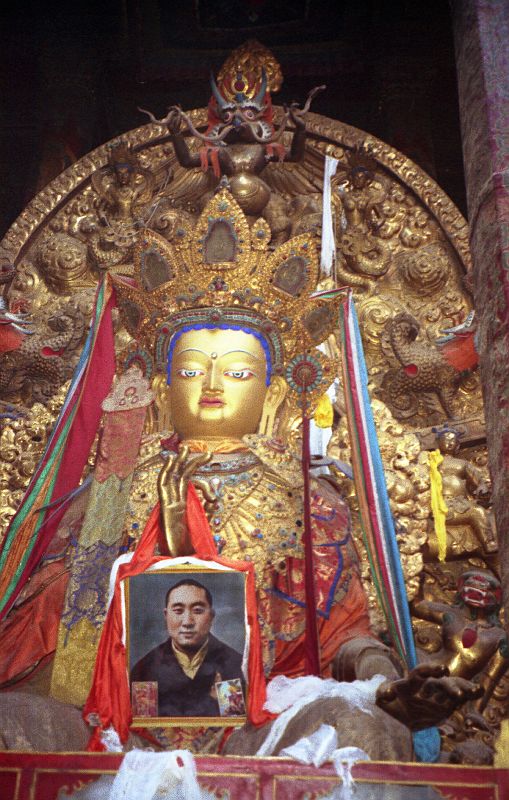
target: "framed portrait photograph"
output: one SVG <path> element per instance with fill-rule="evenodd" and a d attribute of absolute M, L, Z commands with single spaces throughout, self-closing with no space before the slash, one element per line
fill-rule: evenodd
<path fill-rule="evenodd" d="M 246 573 L 194 566 L 187 563 L 145 572 L 125 580 L 126 646 L 133 718 L 133 725 L 145 727 L 183 725 L 229 726 L 244 723 L 246 719 L 248 681 L 242 666 L 247 663 L 246 600 Z"/>

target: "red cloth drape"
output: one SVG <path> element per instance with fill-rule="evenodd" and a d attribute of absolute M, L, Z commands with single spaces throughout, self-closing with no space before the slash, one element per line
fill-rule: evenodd
<path fill-rule="evenodd" d="M 479 362 L 479 356 L 476 350 L 475 341 L 475 334 L 472 332 L 457 337 L 446 343 L 441 346 L 441 351 L 445 361 L 451 365 L 459 372 L 475 369 Z"/>
<path fill-rule="evenodd" d="M 348 592 L 341 603 L 336 603 L 332 608 L 328 619 L 319 618 L 317 626 L 320 643 L 320 676 L 325 677 L 330 677 L 331 671 L 331 664 L 340 647 L 349 640 L 361 636 L 373 636 L 370 624 L 367 601 L 360 579 L 355 572 L 351 577 Z M 270 679 L 278 675 L 284 675 L 291 678 L 299 677 L 306 674 L 306 649 L 305 634 L 291 641 L 277 640 L 276 645 L 276 656 Z"/>
<path fill-rule="evenodd" d="M 0 670 L 0 685 L 16 678 L 16 688 L 19 688 L 20 676 L 25 672 L 29 676 L 33 676 L 33 672 L 44 664 L 46 659 L 54 654 L 58 638 L 58 630 L 68 581 L 69 571 L 61 559 L 45 565 L 44 569 L 35 572 L 30 583 L 31 596 L 15 609 L 15 613 L 9 615 L 3 623 L 0 636 L 0 647 L 2 654 Z"/>
<path fill-rule="evenodd" d="M 61 498 L 78 486 L 95 436 L 97 432 L 102 412 L 101 404 L 109 392 L 115 371 L 115 358 L 112 310 L 115 304 L 114 292 L 108 282 L 105 287 L 105 304 L 102 310 L 95 341 L 91 350 L 85 372 L 78 387 L 77 410 L 68 433 L 63 453 L 54 478 L 50 471 L 38 496 L 47 498 L 46 492 L 51 480 L 55 480 L 51 493 L 52 502 Z M 13 541 L 9 543 L 9 533 L 17 516 L 22 511 L 23 505 L 17 512 L 2 543 L 2 549 L 9 547 L 0 579 L 0 596 L 5 596 L 15 580 L 15 586 L 3 608 L 0 617 L 6 615 L 43 556 L 57 529 L 59 523 L 65 511 L 64 507 L 46 511 L 46 519 L 38 531 L 34 546 L 24 566 L 20 570 L 20 562 L 35 533 L 38 516 L 35 509 L 21 524 Z M 61 430 L 74 405 L 70 404 L 65 415 L 60 420 L 59 425 Z M 46 463 L 52 454 L 52 449 L 48 447 L 40 464 Z M 25 501 L 32 489 L 33 479 L 25 495 Z"/>
<path fill-rule="evenodd" d="M 123 627 L 122 618 L 121 582 L 127 578 L 141 573 L 167 558 L 167 556 L 154 556 L 155 547 L 161 536 L 160 508 L 158 503 L 150 516 L 131 561 L 120 566 L 117 574 L 113 599 L 110 605 L 100 641 L 95 667 L 92 687 L 83 711 L 85 720 L 92 714 L 99 716 L 100 728 L 114 727 L 123 743 L 127 740 L 132 717 L 125 648 L 122 642 Z M 273 717 L 262 709 L 266 696 L 266 691 L 261 652 L 260 631 L 259 632 L 253 565 L 245 562 L 233 562 L 223 559 L 216 554 L 208 521 L 193 485 L 189 483 L 187 501 L 187 522 L 196 557 L 214 562 L 247 574 L 246 587 L 247 614 L 250 633 L 248 668 L 249 672 L 248 717 L 253 724 L 262 724 Z M 96 729 L 89 744 L 91 750 L 103 750 L 100 738 L 100 731 Z"/>

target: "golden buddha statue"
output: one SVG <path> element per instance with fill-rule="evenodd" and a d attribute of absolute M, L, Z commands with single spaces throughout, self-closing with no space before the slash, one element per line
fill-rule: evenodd
<path fill-rule="evenodd" d="M 217 553 L 234 561 L 251 561 L 254 565 L 265 675 L 297 677 L 305 673 L 304 511 L 302 457 L 284 446 L 285 422 L 294 419 L 299 404 L 310 412 L 316 399 L 334 379 L 333 364 L 316 349 L 336 327 L 334 304 L 313 296 L 319 280 L 319 261 L 312 237 L 303 234 L 270 251 L 270 229 L 263 218 L 251 225 L 230 192 L 222 188 L 208 203 L 193 230 L 184 220 L 178 245 L 146 230 L 136 248 L 132 278 L 112 276 L 122 320 L 134 341 L 117 360 L 125 376 L 134 365 L 150 376 L 159 412 L 151 420 L 152 430 L 172 425 L 168 434 L 158 430 L 140 443 L 138 467 L 133 467 L 137 448 L 133 429 L 105 425 L 95 468 L 100 477 L 93 483 L 83 523 L 87 547 L 75 561 L 63 611 L 52 682 L 52 695 L 68 701 L 76 683 L 91 679 L 83 661 L 97 650 L 97 623 L 104 611 L 99 577 L 93 585 L 94 596 L 80 569 L 95 569 L 107 585 L 107 562 L 117 555 L 122 519 L 129 519 L 130 547 L 134 547 L 145 522 L 159 495 L 164 540 L 160 547 L 174 557 L 193 553 L 185 517 L 188 481 L 198 490 L 208 516 Z M 353 542 L 347 504 L 328 480 L 310 480 L 311 543 L 313 554 L 321 675 L 347 681 L 380 675 L 387 679 L 379 686 L 372 716 L 353 709 L 338 697 L 317 700 L 294 716 L 273 750 L 274 754 L 327 721 L 338 729 L 342 744 L 361 746 L 374 758 L 411 759 L 410 729 L 428 727 L 447 717 L 460 704 L 480 693 L 462 676 L 448 677 L 442 665 L 421 665 L 403 679 L 388 648 L 372 635 Z M 228 740 L 229 753 L 255 754 L 271 725 L 256 729 L 246 727 Z M 135 413 L 140 434 L 147 398 Z M 104 526 L 108 547 L 95 550 Z M 114 515 L 100 507 L 115 498 Z M 72 667 L 65 673 L 66 657 Z"/>
<path fill-rule="evenodd" d="M 208 516 L 217 552 L 230 560 L 254 563 L 265 672 L 268 677 L 304 675 L 305 665 L 304 516 L 302 458 L 283 445 L 285 426 L 302 388 L 299 381 L 305 371 L 317 373 L 309 383 L 309 407 L 333 379 L 332 363 L 318 359 L 316 347 L 334 330 L 336 316 L 330 302 L 313 298 L 319 275 L 318 257 L 311 237 L 300 235 L 269 252 L 269 228 L 261 218 L 251 228 L 232 194 L 222 188 L 206 206 L 194 231 L 186 230 L 178 249 L 150 232 L 138 249 L 133 283 L 113 278 L 126 324 L 137 341 L 124 356 L 124 369 L 136 362 L 160 374 L 152 381 L 160 416 L 175 434 L 170 447 L 165 436 L 159 453 L 152 453 L 143 461 L 145 508 L 153 506 L 156 480 L 167 552 L 176 557 L 193 554 L 185 517 L 187 485 L 190 480 L 199 493 Z M 321 674 L 347 680 L 386 676 L 377 696 L 378 706 L 368 724 L 374 736 L 368 735 L 365 718 L 353 723 L 351 710 L 336 698 L 314 703 L 291 721 L 278 746 L 278 750 L 329 720 L 340 731 L 348 714 L 348 744 L 362 745 L 373 757 L 411 758 L 410 738 L 401 723 L 412 729 L 428 727 L 445 718 L 458 705 L 479 692 L 461 677 L 449 678 L 441 665 L 421 665 L 407 678 L 402 678 L 388 649 L 372 635 L 345 501 L 327 480 L 311 479 L 312 548 L 314 553 Z M 229 739 L 228 752 L 255 754 L 268 730 L 246 728 Z M 150 265 L 155 262 L 160 276 L 162 260 L 167 264 L 166 279 L 154 287 Z M 226 237 L 230 243 L 229 260 L 220 260 Z M 152 488 L 148 489 L 147 472 L 152 470 Z"/>
<path fill-rule="evenodd" d="M 176 556 L 191 554 L 192 546 L 185 526 L 186 484 L 191 479 L 206 507 L 217 552 L 230 560 L 251 561 L 255 566 L 266 673 L 300 674 L 303 668 L 303 634 L 305 623 L 302 474 L 301 460 L 283 446 L 284 419 L 291 417 L 292 369 L 299 375 L 301 349 L 312 352 L 334 327 L 334 313 L 326 302 L 309 299 L 318 281 L 319 263 L 312 237 L 302 235 L 269 252 L 270 230 L 262 218 L 251 227 L 231 193 L 223 189 L 207 205 L 194 231 L 189 230 L 178 251 L 152 232 L 138 251 L 133 274 L 137 287 L 114 277 L 120 309 L 137 342 L 124 355 L 124 368 L 143 363 L 145 371 L 152 371 L 150 352 L 156 352 L 152 385 L 157 407 L 151 423 L 158 430 L 142 444 L 141 465 L 133 483 L 133 494 L 144 496 L 134 523 L 140 531 L 159 494 L 167 551 Z M 321 649 L 322 668 L 329 673 L 339 644 L 353 623 L 368 637 L 369 622 L 349 530 L 348 506 L 329 485 L 312 484 L 313 543 L 315 550 L 320 627 L 328 631 Z M 323 392 L 333 378 L 332 365 L 311 355 L 311 367 L 321 373 L 309 395 Z M 148 292 L 140 287 L 152 284 L 151 263 L 160 271 L 162 259 L 168 265 L 165 282 Z M 164 443 L 173 431 L 178 437 L 178 454 L 171 453 Z M 226 238 L 231 246 L 230 261 L 220 260 Z M 190 256 L 195 266 L 189 273 Z"/>

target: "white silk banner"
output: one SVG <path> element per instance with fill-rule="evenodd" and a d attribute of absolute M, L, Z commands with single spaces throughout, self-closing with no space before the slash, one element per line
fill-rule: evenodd
<path fill-rule="evenodd" d="M 325 158 L 323 188 L 322 227 L 321 263 L 322 275 L 326 277 L 330 276 L 335 257 L 335 242 L 332 213 L 331 190 L 331 179 L 336 173 L 338 160 L 328 155 Z"/>

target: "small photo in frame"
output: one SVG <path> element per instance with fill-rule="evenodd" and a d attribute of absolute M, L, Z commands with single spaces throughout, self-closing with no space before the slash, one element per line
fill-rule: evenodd
<path fill-rule="evenodd" d="M 133 681 L 131 687 L 132 711 L 134 716 L 139 716 L 158 717 L 158 683 L 155 681 Z"/>
<path fill-rule="evenodd" d="M 213 726 L 241 724 L 246 720 L 246 702 L 248 683 L 242 669 L 247 640 L 246 629 L 246 573 L 208 568 L 187 564 L 179 564 L 129 577 L 125 582 L 126 644 L 134 726 L 152 727 L 202 725 Z"/>
<path fill-rule="evenodd" d="M 242 683 L 238 678 L 226 681 L 218 682 L 216 685 L 217 697 L 221 717 L 228 717 L 245 716 L 246 712 L 244 698 Z"/>

